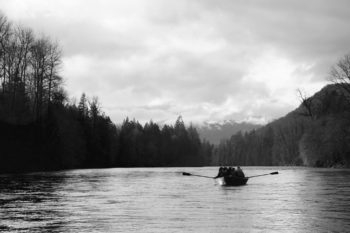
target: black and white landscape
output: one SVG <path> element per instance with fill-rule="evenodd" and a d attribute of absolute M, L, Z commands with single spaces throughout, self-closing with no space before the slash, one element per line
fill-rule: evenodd
<path fill-rule="evenodd" d="M 222 0 L 218 1 L 106 0 L 60 0 L 0 0 L 0 232 L 146 232 L 344 232 L 349 229 L 350 189 L 350 29 L 350 2 L 343 0 L 335 1 Z M 242 166 L 247 177 L 259 175 L 242 187 L 220 187 L 214 178 L 220 166 Z"/>

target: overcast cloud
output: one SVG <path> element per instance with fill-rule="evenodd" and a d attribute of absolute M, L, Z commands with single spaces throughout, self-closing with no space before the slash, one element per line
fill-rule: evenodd
<path fill-rule="evenodd" d="M 0 0 L 0 9 L 9 19 L 34 29 L 37 34 L 44 34 L 58 40 L 64 52 L 62 73 L 66 80 L 66 87 L 70 95 L 78 98 L 84 91 L 90 96 L 98 96 L 106 113 L 118 124 L 127 116 L 144 122 L 152 119 L 157 122 L 174 122 L 178 115 L 182 115 L 185 121 L 199 122 L 207 120 L 214 121 L 229 119 L 240 121 L 244 120 L 265 123 L 282 116 L 298 106 L 296 89 L 299 88 L 311 95 L 327 83 L 328 70 L 340 57 L 349 52 L 350 30 L 350 1 L 309 0 L 271 1 L 223 0 L 219 1 L 205 0 L 142 0 L 112 1 L 104 0 L 63 0 L 59 1 L 47 0 Z"/>

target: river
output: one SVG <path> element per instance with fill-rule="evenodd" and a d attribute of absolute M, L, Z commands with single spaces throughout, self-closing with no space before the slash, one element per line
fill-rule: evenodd
<path fill-rule="evenodd" d="M 217 167 L 204 167 L 200 168 L 124 168 L 73 170 L 11 175 L 0 175 L 0 232 L 153 232 L 345 232 L 350 230 L 350 169 L 333 169 L 282 167 L 249 167 L 243 168 L 246 175 L 249 176 L 279 171 L 279 175 L 264 176 L 250 179 L 247 185 L 238 187 L 224 187 L 219 185 L 212 179 L 190 176 L 183 176 L 181 172 L 212 176 L 216 176 Z"/>

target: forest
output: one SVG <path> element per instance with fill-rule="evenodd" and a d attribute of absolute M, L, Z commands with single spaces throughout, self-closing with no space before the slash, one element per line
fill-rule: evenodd
<path fill-rule="evenodd" d="M 350 55 L 345 55 L 332 69 L 333 82 L 311 97 L 307 97 L 300 92 L 300 106 L 285 116 L 255 130 L 236 133 L 226 140 L 222 140 L 217 147 L 205 140 L 201 140 L 196 128 L 192 125 L 186 125 L 180 115 L 173 125 L 159 125 L 151 121 L 143 125 L 136 120 L 127 118 L 120 124 L 115 124 L 102 110 L 98 97 L 89 97 L 83 92 L 78 103 L 70 101 L 63 85 L 64 79 L 60 74 L 62 67 L 62 52 L 59 44 L 46 36 L 38 36 L 29 28 L 13 24 L 5 15 L 0 15 L 0 173 L 83 168 L 129 167 L 235 165 L 247 166 L 262 165 L 298 165 L 328 167 L 350 167 Z"/>
<path fill-rule="evenodd" d="M 90 98 L 83 92 L 78 104 L 71 103 L 63 86 L 63 77 L 59 76 L 62 63 L 62 52 L 58 44 L 45 36 L 37 37 L 30 28 L 15 25 L 7 19 L 5 15 L 0 15 L 0 149 L 0 172 L 15 172 L 80 168 L 123 167 L 146 166 L 200 166 L 210 163 L 212 146 L 207 142 L 200 140 L 197 130 L 192 126 L 186 127 L 180 115 L 173 125 L 165 125 L 161 127 L 151 121 L 142 126 L 138 121 L 126 118 L 121 125 L 116 125 L 103 112 L 97 97 Z"/>
<path fill-rule="evenodd" d="M 268 124 L 261 128 L 243 134 L 240 132 L 232 136 L 230 139 L 221 141 L 217 148 L 213 151 L 213 164 L 217 165 L 224 164 L 229 164 L 275 166 L 296 165 L 323 167 L 350 167 L 350 94 L 349 89 L 350 85 L 345 78 L 337 81 L 346 81 L 328 85 L 311 97 L 306 97 L 301 94 L 301 105 L 295 110 L 283 117 Z M 350 62 L 346 65 L 349 72 Z M 346 58 L 350 61 L 349 57 L 347 54 Z"/>

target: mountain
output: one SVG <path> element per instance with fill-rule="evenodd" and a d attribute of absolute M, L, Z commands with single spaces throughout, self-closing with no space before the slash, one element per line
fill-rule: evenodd
<path fill-rule="evenodd" d="M 239 132 L 235 134 L 229 139 L 222 141 L 214 152 L 212 160 L 214 165 L 225 164 L 254 165 L 271 165 L 275 166 L 286 165 L 299 165 L 323 167 L 350 167 L 350 95 L 342 85 L 336 84 L 326 86 L 311 97 L 304 99 L 299 107 L 285 116 L 270 123 L 256 130 L 244 134 Z"/>
<path fill-rule="evenodd" d="M 208 141 L 213 144 L 219 144 L 221 140 L 228 139 L 233 135 L 241 131 L 242 132 L 248 132 L 252 130 L 257 129 L 261 127 L 261 125 L 244 122 L 239 123 L 235 121 L 231 120 L 226 120 L 222 122 L 205 122 L 201 125 L 196 126 L 198 132 L 202 140 L 204 139 Z"/>

